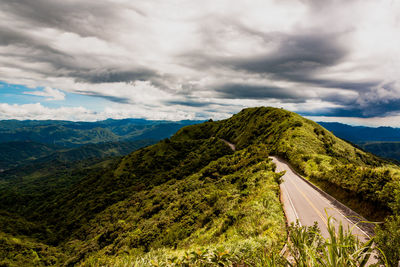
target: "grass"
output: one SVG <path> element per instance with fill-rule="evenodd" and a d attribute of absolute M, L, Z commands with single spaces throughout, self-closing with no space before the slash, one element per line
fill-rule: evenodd
<path fill-rule="evenodd" d="M 307 227 L 292 224 L 289 229 L 289 240 L 284 254 L 279 252 L 281 247 L 271 244 L 265 239 L 249 239 L 239 242 L 227 242 L 205 247 L 193 247 L 188 250 L 179 250 L 163 249 L 153 250 L 146 254 L 128 255 L 106 258 L 91 257 L 79 266 L 179 266 L 257 266 L 261 267 L 282 266 L 312 267 L 317 266 L 335 267 L 354 266 L 361 267 L 370 266 L 372 257 L 374 257 L 374 238 L 362 243 L 352 233 L 353 228 L 345 229 L 340 221 L 336 228 L 333 217 L 327 217 L 327 225 L 329 235 L 326 239 L 322 237 L 317 224 Z M 381 266 L 390 266 L 383 253 L 381 255 Z"/>
<path fill-rule="evenodd" d="M 301 226 L 291 226 L 289 235 L 290 241 L 288 246 L 290 254 L 288 264 L 292 266 L 325 266 L 329 267 L 338 266 L 358 266 L 362 267 L 367 265 L 372 254 L 374 240 L 371 239 L 364 243 L 360 242 L 352 233 L 352 229 L 345 229 L 340 221 L 337 228 L 333 225 L 334 218 L 328 217 L 327 222 L 327 226 L 329 237 L 325 238 L 322 237 L 317 226 L 307 227 Z"/>

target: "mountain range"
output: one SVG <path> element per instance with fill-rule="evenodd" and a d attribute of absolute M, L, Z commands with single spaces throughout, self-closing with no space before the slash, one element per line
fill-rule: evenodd
<path fill-rule="evenodd" d="M 109 119 L 104 121 L 92 122 L 51 121 L 53 120 L 41 121 L 35 121 L 29 120 L 25 121 L 9 120 L 0 121 L 0 143 L 16 141 L 29 141 L 63 147 L 74 147 L 87 144 L 122 141 L 130 141 L 148 139 L 159 140 L 173 134 L 183 126 L 201 122 L 199 121 L 179 121 L 175 122 L 169 121 L 153 121 L 141 119 L 127 119 L 119 120 Z"/>
<path fill-rule="evenodd" d="M 400 161 L 400 128 L 384 127 L 351 126 L 346 124 L 327 122 L 320 122 L 318 123 L 328 130 L 332 132 L 337 136 L 341 138 L 349 141 L 355 144 L 361 148 L 376 155 L 386 158 L 394 160 L 398 162 Z"/>
<path fill-rule="evenodd" d="M 176 122 L 166 121 L 152 121 L 141 119 L 133 119 L 115 120 L 109 119 L 104 121 L 92 122 L 48 121 L 22 121 L 12 120 L 0 121 L 0 161 L 0 170 L 10 169 L 22 164 L 34 164 L 46 161 L 56 160 L 63 161 L 74 161 L 83 160 L 89 158 L 103 158 L 111 156 L 118 156 L 125 155 L 132 151 L 144 146 L 152 144 L 175 133 L 181 127 L 200 122 L 198 121 L 180 121 Z"/>

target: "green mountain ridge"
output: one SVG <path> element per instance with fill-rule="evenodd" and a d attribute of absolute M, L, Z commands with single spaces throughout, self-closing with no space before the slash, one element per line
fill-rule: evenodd
<path fill-rule="evenodd" d="M 144 139 L 150 139 L 159 140 L 173 134 L 182 127 L 190 124 L 199 123 L 199 121 L 179 121 L 175 122 L 161 121 L 151 121 L 140 119 L 136 119 L 110 120 L 95 122 L 80 122 L 58 121 L 20 121 L 12 120 L 0 121 L 0 142 L 27 141 L 71 148 L 86 144 L 127 141 L 132 141 Z"/>
<path fill-rule="evenodd" d="M 246 109 L 226 120 L 198 124 L 184 127 L 170 138 L 136 151 L 120 159 L 97 163 L 96 167 L 87 166 L 75 173 L 75 182 L 65 186 L 55 195 L 44 197 L 38 202 L 31 204 L 28 209 L 21 208 L 17 217 L 24 224 L 39 225 L 31 228 L 30 238 L 56 249 L 51 256 L 36 252 L 42 266 L 48 258 L 60 257 L 65 265 L 98 266 L 115 266 L 127 264 L 137 266 L 151 266 L 153 262 L 165 262 L 175 257 L 184 257 L 185 252 L 206 249 L 213 252 L 218 259 L 227 250 L 238 259 L 244 259 L 252 265 L 257 265 L 264 252 L 278 253 L 286 240 L 285 220 L 279 199 L 279 180 L 281 175 L 274 172 L 275 166 L 267 156 L 277 155 L 285 159 L 299 172 L 321 186 L 335 192 L 348 202 L 368 215 L 372 215 L 377 207 L 383 210 L 383 217 L 400 209 L 400 201 L 399 167 L 371 154 L 361 150 L 338 138 L 321 126 L 294 113 L 280 109 L 260 107 Z M 5 233 L 0 242 L 11 246 L 9 235 L 25 238 L 27 233 Z M 0 258 L 0 260 L 18 263 L 18 258 Z M 226 140 L 236 145 L 235 152 L 222 140 Z M 12 201 L 24 205 L 11 195 L 7 201 Z M 7 210 L 7 206 L 1 205 L 5 212 L 13 213 L 15 209 Z M 19 190 L 14 188 L 14 192 L 18 197 Z M 7 220 L 7 215 L 0 218 Z"/>
<path fill-rule="evenodd" d="M 14 141 L 10 142 L 0 143 L 0 169 L 5 170 L 17 166 L 22 163 L 46 156 L 52 153 L 58 149 L 58 147 L 39 143 L 27 141 Z"/>

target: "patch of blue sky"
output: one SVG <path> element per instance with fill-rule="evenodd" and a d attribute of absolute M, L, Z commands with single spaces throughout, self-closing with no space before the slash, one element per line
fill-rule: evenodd
<path fill-rule="evenodd" d="M 43 87 L 30 88 L 23 85 L 14 84 L 10 84 L 2 81 L 0 81 L 0 103 L 15 104 L 21 105 L 23 104 L 40 103 L 44 106 L 51 108 L 66 107 L 83 107 L 92 111 L 99 112 L 103 110 L 107 106 L 111 104 L 111 102 L 105 99 L 96 97 L 72 93 L 62 91 L 65 95 L 65 100 L 46 100 L 46 97 L 28 94 L 25 92 L 41 91 L 45 88 Z"/>
<path fill-rule="evenodd" d="M 31 103 L 33 102 L 32 97 L 34 96 L 24 94 L 23 92 L 32 90 L 33 91 L 32 89 L 22 85 L 9 84 L 4 82 L 0 81 L 0 103 L 17 104 L 26 104 Z"/>

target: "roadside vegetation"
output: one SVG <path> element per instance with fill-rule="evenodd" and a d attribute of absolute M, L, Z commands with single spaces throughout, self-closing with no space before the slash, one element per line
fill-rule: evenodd
<path fill-rule="evenodd" d="M 370 266 L 371 260 L 374 256 L 373 239 L 363 243 L 356 237 L 352 233 L 352 229 L 346 229 L 340 224 L 336 229 L 333 224 L 334 218 L 328 216 L 327 220 L 329 236 L 326 238 L 322 237 L 318 225 L 308 227 L 292 224 L 289 228 L 289 237 L 286 245 L 282 248 L 281 243 L 271 247 L 268 243 L 260 244 L 249 241 L 238 244 L 220 244 L 212 246 L 193 248 L 190 250 L 171 250 L 163 249 L 152 251 L 144 255 L 136 256 L 125 255 L 114 257 L 102 262 L 97 258 L 89 258 L 82 266 L 155 266 L 174 266 L 178 267 L 189 266 L 258 266 L 262 267 L 285 266 L 305 266 L 309 267 L 318 266 L 334 267 L 337 266 L 350 266 L 359 267 Z M 383 266 L 396 266 L 389 263 L 381 253 L 382 257 L 380 264 Z"/>

